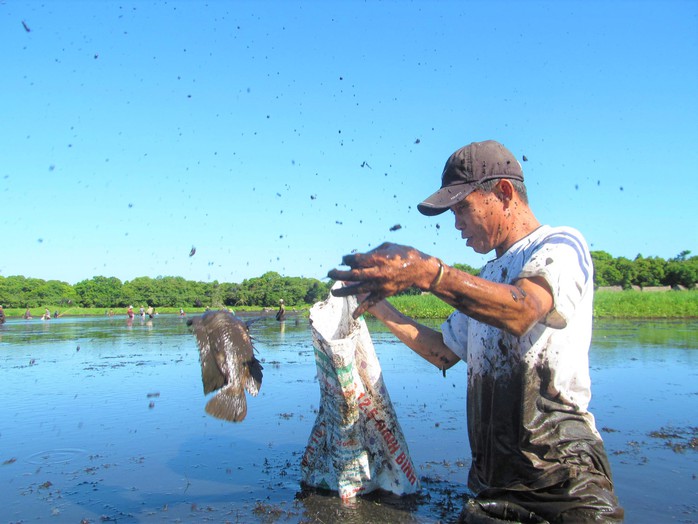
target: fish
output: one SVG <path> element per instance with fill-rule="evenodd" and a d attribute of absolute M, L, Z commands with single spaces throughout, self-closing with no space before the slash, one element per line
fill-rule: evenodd
<path fill-rule="evenodd" d="M 199 350 L 204 395 L 220 389 L 206 404 L 205 411 L 214 417 L 232 422 L 241 422 L 247 416 L 247 402 L 245 390 L 252 396 L 257 396 L 261 387 L 264 368 L 254 354 L 255 350 L 249 331 L 249 325 L 227 310 L 206 311 L 202 316 L 194 317 L 187 322 L 196 339 Z"/>

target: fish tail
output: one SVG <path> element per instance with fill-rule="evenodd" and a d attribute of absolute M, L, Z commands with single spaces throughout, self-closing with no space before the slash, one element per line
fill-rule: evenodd
<path fill-rule="evenodd" d="M 230 387 L 225 387 L 206 404 L 206 412 L 217 418 L 233 422 L 241 422 L 246 416 L 247 410 L 246 399 L 243 391 L 236 391 Z"/>

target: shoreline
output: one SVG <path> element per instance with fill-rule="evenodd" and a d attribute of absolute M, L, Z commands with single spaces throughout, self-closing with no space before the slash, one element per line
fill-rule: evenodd
<path fill-rule="evenodd" d="M 623 290 L 616 288 L 599 288 L 595 293 L 593 319 L 634 319 L 638 320 L 677 319 L 698 319 L 698 290 L 672 290 L 668 288 L 651 288 Z M 445 319 L 454 309 L 430 293 L 425 293 L 420 295 L 405 295 L 388 298 L 390 302 L 402 313 L 414 318 L 433 319 Z M 47 306 L 39 306 L 32 308 L 37 313 L 32 315 L 33 320 L 42 320 L 43 310 L 48 309 L 53 314 L 57 311 L 59 317 L 126 316 L 126 308 L 119 307 L 103 308 L 94 308 Z M 263 316 L 276 314 L 276 307 L 247 306 L 241 307 L 223 306 L 242 316 L 256 315 Z M 312 304 L 305 304 L 287 310 L 287 316 L 307 316 Z M 26 308 L 4 308 L 6 319 L 23 319 Z M 172 314 L 179 315 L 179 306 L 155 308 L 158 314 Z M 206 307 L 184 307 L 186 316 L 199 315 L 206 311 Z"/>

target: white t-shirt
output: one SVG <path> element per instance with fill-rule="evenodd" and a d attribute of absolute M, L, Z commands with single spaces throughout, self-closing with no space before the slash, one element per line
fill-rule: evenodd
<path fill-rule="evenodd" d="M 519 241 L 500 257 L 487 263 L 479 277 L 495 282 L 511 284 L 519 278 L 540 277 L 545 279 L 553 293 L 554 307 L 544 321 L 534 326 L 523 337 L 517 337 L 499 329 L 477 321 L 458 311 L 454 312 L 441 327 L 445 344 L 468 364 L 468 429 L 473 458 L 469 481 L 470 488 L 477 493 L 487 488 L 532 489 L 553 485 L 575 475 L 575 469 L 589 466 L 585 453 L 606 461 L 602 446 L 603 457 L 597 457 L 600 440 L 593 417 L 587 410 L 591 394 L 588 359 L 592 328 L 593 266 L 586 242 L 580 233 L 572 228 L 543 226 Z"/>

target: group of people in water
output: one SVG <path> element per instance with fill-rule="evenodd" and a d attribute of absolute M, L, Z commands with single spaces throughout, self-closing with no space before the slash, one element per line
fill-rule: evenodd
<path fill-rule="evenodd" d="M 58 318 L 60 315 L 58 311 L 55 311 L 52 315 L 49 309 L 45 307 L 45 311 L 41 318 L 43 320 L 49 320 L 52 318 Z M 2 305 L 0 305 L 0 324 L 4 324 L 6 320 L 6 315 L 4 309 Z M 23 316 L 24 320 L 30 320 L 34 318 L 31 313 L 30 308 L 27 308 Z"/>
<path fill-rule="evenodd" d="M 158 315 L 158 314 L 152 306 L 148 306 L 147 310 L 143 305 L 139 309 L 139 316 L 145 319 L 146 315 L 151 319 Z M 132 305 L 130 305 L 127 310 L 127 315 L 129 319 L 133 319 L 135 316 L 134 309 Z M 180 308 L 180 313 L 182 311 Z"/>
<path fill-rule="evenodd" d="M 61 315 L 57 310 L 52 314 L 48 308 L 45 308 L 45 312 L 42 314 L 41 319 L 44 320 L 49 320 L 52 318 L 57 318 Z M 26 320 L 30 320 L 34 318 L 31 312 L 30 308 L 26 308 L 23 318 Z M 2 318 L 0 321 L 0 323 L 3 323 L 5 318 L 4 312 L 2 312 Z M 0 306 L 0 310 L 3 308 Z"/>
<path fill-rule="evenodd" d="M 144 318 L 147 316 L 151 319 L 158 315 L 158 314 L 152 306 L 146 308 L 142 305 L 139 309 L 139 317 Z M 276 320 L 281 321 L 286 320 L 286 312 L 283 298 L 279 302 L 279 307 L 275 316 Z M 57 309 L 52 315 L 48 308 L 45 308 L 45 313 L 41 316 L 42 320 L 48 320 L 61 316 Z M 127 317 L 131 320 L 135 318 L 135 313 L 133 305 L 130 305 L 127 310 Z M 2 305 L 0 305 L 0 324 L 2 324 L 6 321 L 6 316 Z M 26 320 L 34 319 L 33 318 L 30 308 L 26 308 L 23 318 Z M 180 308 L 179 313 L 180 317 L 185 317 L 186 313 L 183 308 Z M 109 316 L 113 316 L 113 310 L 110 309 L 105 313 Z"/>

